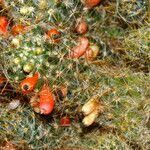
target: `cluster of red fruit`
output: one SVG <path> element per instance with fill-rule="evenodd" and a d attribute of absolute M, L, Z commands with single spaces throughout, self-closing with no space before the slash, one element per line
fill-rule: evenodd
<path fill-rule="evenodd" d="M 99 48 L 95 46 L 94 47 L 90 45 L 90 43 L 87 37 L 83 36 L 78 39 L 78 45 L 72 48 L 68 56 L 66 57 L 69 58 L 79 58 L 84 55 L 88 60 L 91 60 L 98 55 L 99 51 Z M 88 25 L 84 18 L 80 19 L 76 25 L 75 30 L 76 33 L 81 34 L 85 34 L 88 30 Z M 60 42 L 61 32 L 60 32 L 55 28 L 48 30 L 47 34 L 50 39 L 52 43 L 58 43 Z"/>
<path fill-rule="evenodd" d="M 69 58 L 79 58 L 84 55 L 86 59 L 91 60 L 93 60 L 96 56 L 97 58 L 97 56 L 99 52 L 99 48 L 95 45 L 90 45 L 90 43 L 87 37 L 81 37 L 80 39 L 79 37 L 79 42 L 78 46 L 73 47 L 69 55 Z M 77 22 L 77 24 L 75 28 L 75 32 L 77 32 L 79 34 L 85 34 L 88 30 L 88 25 L 85 19 L 83 18 L 81 19 Z M 85 7 L 88 7 L 86 8 L 90 9 L 98 5 L 101 1 L 102 0 L 81 0 Z"/>
<path fill-rule="evenodd" d="M 1 16 L 0 19 L 0 34 L 6 35 L 4 34 L 8 33 L 9 21 L 9 19 L 5 16 Z M 25 28 L 25 26 L 21 25 L 14 25 L 11 30 L 11 34 L 13 35 L 17 35 L 24 32 Z"/>
<path fill-rule="evenodd" d="M 51 113 L 54 107 L 54 98 L 51 90 L 49 86 L 47 86 L 49 85 L 45 83 L 38 94 L 40 100 L 39 104 L 40 112 L 41 114 L 45 114 L 46 115 Z M 22 80 L 20 84 L 22 92 L 24 95 L 29 94 L 34 91 L 34 89 L 40 77 L 40 75 L 38 72 L 36 73 L 31 77 L 27 77 L 26 79 Z"/>
<path fill-rule="evenodd" d="M 38 107 L 39 109 L 39 113 L 46 115 L 50 114 L 53 111 L 55 102 L 55 98 L 53 93 L 51 89 L 47 83 L 45 83 L 42 87 L 40 91 L 38 92 L 34 98 L 38 99 L 38 100 L 33 102 L 32 105 L 34 107 Z M 72 58 L 70 59 L 77 58 L 81 58 L 79 57 L 84 56 L 88 59 L 91 60 L 96 57 L 99 51 L 99 48 L 96 46 L 90 45 L 89 39 L 87 37 L 83 36 L 79 38 L 79 44 L 71 49 L 70 53 L 68 54 L 67 58 Z M 40 75 L 37 71 L 32 77 L 28 77 L 22 81 L 21 80 L 20 86 L 23 93 L 24 94 L 29 94 L 34 91 L 36 85 L 40 77 Z M 49 40 L 53 43 L 56 44 L 60 42 L 61 32 L 60 32 L 55 28 L 48 30 L 46 35 L 47 35 Z M 75 27 L 75 32 L 79 34 L 85 34 L 88 30 L 88 25 L 85 19 L 83 18 L 77 22 L 77 23 Z M 8 33 L 9 19 L 5 16 L 1 16 L 0 19 L 0 34 L 6 35 L 4 34 Z M 10 33 L 15 36 L 16 35 L 24 33 L 27 29 L 27 26 L 21 25 L 16 25 L 14 26 L 13 26 Z M 86 7 L 91 8 L 99 4 L 100 0 L 83 0 L 83 5 L 84 3 Z M 65 117 L 61 119 L 61 123 L 64 127 L 65 126 L 70 124 L 70 119 L 67 117 Z M 66 96 L 66 91 L 65 93 L 63 89 L 62 92 L 63 96 Z"/>
<path fill-rule="evenodd" d="M 31 99 L 31 105 L 33 108 L 37 108 L 39 113 L 41 114 L 48 115 L 52 112 L 54 108 L 55 102 L 56 96 L 55 98 L 53 91 L 52 93 L 52 89 L 49 86 L 47 82 L 45 82 L 41 89 L 38 93 L 34 94 L 34 95 Z M 32 77 L 28 77 L 25 79 L 21 81 L 20 86 L 21 89 L 23 94 L 25 95 L 34 92 L 35 87 L 40 77 L 40 75 L 37 71 Z M 60 121 L 61 126 L 69 126 L 70 124 L 70 118 L 68 117 L 62 117 Z M 65 88 L 61 87 L 60 92 L 61 90 L 61 94 L 64 98 L 67 94 L 67 92 Z"/>
<path fill-rule="evenodd" d="M 97 57 L 98 52 L 98 48 L 94 47 L 94 49 L 93 50 L 90 46 L 90 43 L 87 37 L 80 37 L 78 41 L 80 41 L 79 42 L 78 46 L 73 47 L 70 52 L 70 54 L 66 57 L 71 58 L 79 58 L 84 55 L 87 59 L 92 60 L 96 55 Z M 53 28 L 47 31 L 47 35 L 48 39 L 51 43 L 56 44 L 60 42 L 61 32 L 60 32 L 55 28 Z M 88 29 L 88 25 L 86 21 L 82 18 L 77 24 L 75 28 L 75 32 L 77 32 L 79 34 L 84 34 L 86 33 Z M 6 35 L 5 34 L 9 32 L 8 31 L 9 21 L 7 17 L 3 16 L 1 16 L 0 19 L 0 34 Z M 15 25 L 12 27 L 11 34 L 14 36 L 24 33 L 28 29 L 27 26 L 17 24 L 19 25 Z"/>
<path fill-rule="evenodd" d="M 79 42 L 78 46 L 76 46 L 72 48 L 70 53 L 68 57 L 71 58 L 79 58 L 84 55 L 87 59 L 92 60 L 98 53 L 98 49 L 94 50 L 90 47 L 90 44 L 88 38 L 84 37 L 80 37 L 82 38 L 79 38 Z M 53 29 L 48 30 L 46 36 L 47 34 L 48 39 L 51 43 L 56 44 L 60 42 L 61 32 L 60 32 L 55 28 L 51 28 Z M 77 32 L 79 34 L 84 34 L 86 33 L 88 29 L 88 25 L 85 19 L 83 18 L 77 22 L 77 23 L 75 27 L 75 32 Z M 9 19 L 5 16 L 1 16 L 0 19 L 0 34 L 6 35 L 4 34 L 9 33 L 8 30 L 9 23 Z M 18 24 L 13 26 L 10 33 L 15 36 L 16 35 L 24 33 L 28 28 L 24 25 L 23 25 Z M 100 3 L 101 0 L 82 0 L 82 3 L 88 8 L 92 8 L 96 6 Z"/>

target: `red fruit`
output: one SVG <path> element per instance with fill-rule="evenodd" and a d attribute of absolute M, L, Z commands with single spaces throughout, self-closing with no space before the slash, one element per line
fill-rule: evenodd
<path fill-rule="evenodd" d="M 4 77 L 0 77 L 0 84 L 1 84 L 7 81 L 8 80 Z"/>
<path fill-rule="evenodd" d="M 73 48 L 69 56 L 69 58 L 78 58 L 82 56 L 82 54 L 83 56 L 89 46 L 89 41 L 86 37 L 82 37 L 80 38 L 79 39 L 79 45 Z"/>
<path fill-rule="evenodd" d="M 2 95 L 2 91 L 1 90 L 5 91 L 3 90 L 6 89 L 7 81 L 7 79 L 3 77 L 0 77 L 0 92 Z"/>
<path fill-rule="evenodd" d="M 14 145 L 9 141 L 8 141 L 5 143 L 4 144 L 1 148 L 3 150 L 17 150 L 16 146 Z"/>
<path fill-rule="evenodd" d="M 7 28 L 1 27 L 0 25 L 0 32 L 1 34 L 5 34 L 7 32 Z"/>
<path fill-rule="evenodd" d="M 53 29 L 48 30 L 47 34 L 53 43 L 56 43 L 60 42 L 60 38 L 61 34 L 57 29 L 53 28 Z"/>
<path fill-rule="evenodd" d="M 7 27 L 8 23 L 8 18 L 5 16 L 0 16 L 0 26 L 5 27 Z"/>
<path fill-rule="evenodd" d="M 70 126 L 71 122 L 70 123 L 70 118 L 68 117 L 63 117 L 62 119 L 61 117 L 60 124 L 60 125 L 64 127 L 69 126 Z"/>
<path fill-rule="evenodd" d="M 40 113 L 46 115 L 50 114 L 53 110 L 54 108 L 54 98 L 51 90 L 47 84 L 44 84 L 40 92 L 39 91 L 40 103 Z"/>
<path fill-rule="evenodd" d="M 82 0 L 83 3 L 86 7 L 91 8 L 96 6 L 102 1 L 100 0 Z"/>
<path fill-rule="evenodd" d="M 35 73 L 33 77 L 28 77 L 22 81 L 21 80 L 20 86 L 23 94 L 27 94 L 31 93 L 34 89 L 36 85 L 40 75 L 37 71 L 37 73 Z"/>
<path fill-rule="evenodd" d="M 0 32 L 1 34 L 5 34 L 7 31 L 8 22 L 8 18 L 4 16 L 1 16 L 0 19 Z"/>
<path fill-rule="evenodd" d="M 87 22 L 83 20 L 79 21 L 79 22 L 76 27 L 76 29 L 75 29 L 77 33 L 81 34 L 85 34 L 87 32 L 88 28 Z"/>
<path fill-rule="evenodd" d="M 13 25 L 12 31 L 11 31 L 14 36 L 20 34 L 22 34 L 24 32 L 25 28 L 25 26 L 21 25 L 15 25 L 14 27 Z"/>
<path fill-rule="evenodd" d="M 89 46 L 89 42 L 88 38 L 85 37 L 81 37 L 79 38 L 80 46 L 82 46 L 82 48 L 87 49 Z"/>

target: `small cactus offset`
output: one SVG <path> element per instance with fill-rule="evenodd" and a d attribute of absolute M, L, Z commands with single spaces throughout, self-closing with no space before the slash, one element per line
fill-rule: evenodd
<path fill-rule="evenodd" d="M 150 46 L 150 42 L 149 44 L 150 38 L 150 28 L 148 27 L 146 27 L 141 28 L 137 30 L 130 31 L 130 33 L 126 36 L 125 41 L 126 48 L 126 52 L 129 57 L 132 57 L 129 59 L 133 60 L 137 60 L 144 64 L 145 63 L 149 63 L 150 59 L 150 50 L 149 52 Z"/>
<path fill-rule="evenodd" d="M 101 0 L 25 0 L 1 0 L 0 6 L 0 77 L 0 149 L 31 149 L 35 150 L 54 149 L 65 149 L 108 150 L 112 149 L 115 150 L 148 150 L 150 146 L 149 144 L 150 124 L 149 86 L 150 82 L 149 71 L 150 42 L 149 35 L 149 1 L 134 0 L 130 1 L 126 0 L 117 1 Z"/>
<path fill-rule="evenodd" d="M 149 6 L 148 8 L 149 1 L 145 0 L 141 1 L 142 0 L 117 0 L 117 11 L 119 15 L 125 22 L 130 23 L 136 23 L 141 24 L 144 19 L 146 16 L 148 12 Z"/>

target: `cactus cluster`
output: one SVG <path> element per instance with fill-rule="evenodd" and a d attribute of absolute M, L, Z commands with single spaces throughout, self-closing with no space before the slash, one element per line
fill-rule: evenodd
<path fill-rule="evenodd" d="M 150 146 L 149 135 L 150 131 L 149 122 L 150 113 L 149 96 L 149 85 L 150 81 L 149 72 L 149 54 L 150 45 L 149 40 L 150 24 L 148 16 L 148 8 L 149 4 L 147 0 L 142 1 L 138 0 L 129 1 L 127 0 L 116 1 L 84 0 L 21 0 L 2 0 L 0 7 L 0 17 L 5 16 L 7 27 L 3 27 L 0 19 L 0 51 L 0 99 L 1 97 L 0 106 L 0 148 L 4 149 L 3 144 L 9 142 L 18 149 L 34 149 L 38 150 L 51 149 L 77 149 L 96 150 L 100 149 L 108 150 L 112 149 L 121 150 L 148 150 Z M 133 71 L 129 61 L 136 62 L 147 68 L 147 75 L 136 67 Z M 45 107 L 45 101 L 49 102 L 50 98 L 53 105 L 50 111 L 46 113 L 41 113 L 41 107 Z M 35 82 L 30 80 L 34 78 Z M 3 76 L 6 80 L 1 78 Z M 34 77 L 38 74 L 37 78 Z"/>

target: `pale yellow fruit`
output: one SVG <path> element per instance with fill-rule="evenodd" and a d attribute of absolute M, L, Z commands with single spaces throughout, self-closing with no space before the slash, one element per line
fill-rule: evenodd
<path fill-rule="evenodd" d="M 26 64 L 23 66 L 23 70 L 28 73 L 29 73 L 33 70 L 34 66 L 33 64 Z"/>
<path fill-rule="evenodd" d="M 94 44 L 89 47 L 92 49 L 93 53 L 92 57 L 95 58 L 97 57 L 100 52 L 100 49 L 98 45 L 96 45 Z"/>
<path fill-rule="evenodd" d="M 34 9 L 33 7 L 29 7 L 25 6 L 21 8 L 20 7 L 20 12 L 22 15 L 26 15 L 31 13 L 35 10 Z"/>
<path fill-rule="evenodd" d="M 100 53 L 100 47 L 99 46 L 95 44 L 91 44 L 91 45 L 87 51 L 86 50 L 85 57 L 88 59 L 86 60 L 92 61 L 96 59 L 96 58 Z"/>
<path fill-rule="evenodd" d="M 35 54 L 37 55 L 41 55 L 42 54 L 44 50 L 40 47 L 37 47 L 35 50 Z"/>
<path fill-rule="evenodd" d="M 11 42 L 11 44 L 15 46 L 17 48 L 21 47 L 20 46 L 20 40 L 17 38 L 13 38 Z"/>
<path fill-rule="evenodd" d="M 100 103 L 98 99 L 96 98 L 98 97 L 94 97 L 92 98 L 85 104 L 84 105 L 82 108 L 82 111 L 85 116 L 90 114 L 91 113 L 95 110 L 97 110 L 100 105 Z"/>
<path fill-rule="evenodd" d="M 99 115 L 99 111 L 97 110 L 94 111 L 90 114 L 87 116 L 85 116 L 82 122 L 85 126 L 89 126 L 93 124 L 98 116 Z"/>
<path fill-rule="evenodd" d="M 14 58 L 14 63 L 18 65 L 21 63 L 21 59 L 19 57 L 15 57 L 17 58 Z"/>

